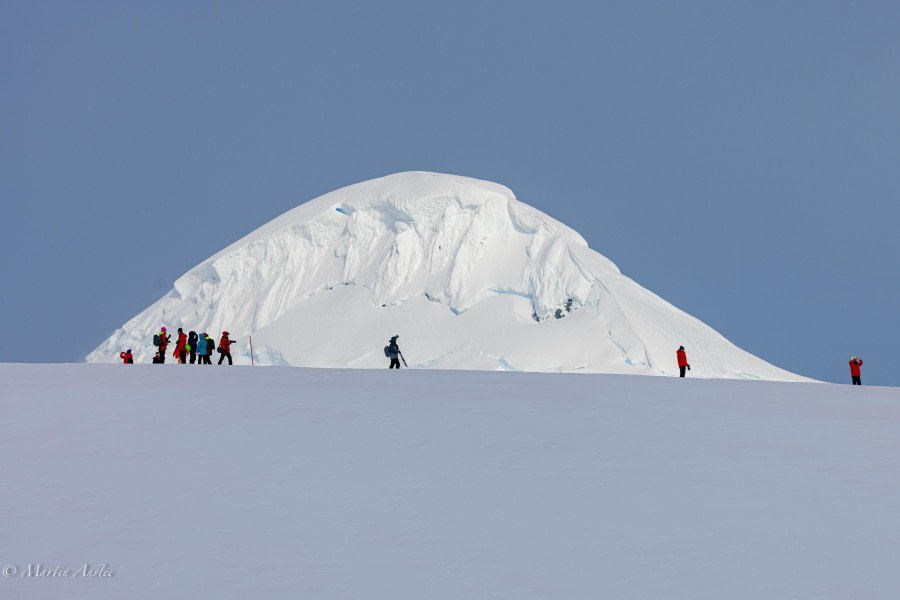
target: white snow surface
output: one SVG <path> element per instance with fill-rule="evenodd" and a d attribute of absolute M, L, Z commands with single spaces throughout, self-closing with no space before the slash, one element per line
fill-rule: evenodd
<path fill-rule="evenodd" d="M 0 523 L 0 597 L 20 600 L 69 599 L 273 599 L 364 600 L 492 598 L 500 600 L 721 599 L 887 600 L 900 597 L 900 477 L 900 393 L 897 389 L 794 383 L 623 376 L 424 370 L 321 369 L 80 364 L 76 365 L 0 365 Z M 85 567 L 112 571 L 112 577 L 76 577 Z M 39 567 L 58 576 L 22 576 Z"/>
<path fill-rule="evenodd" d="M 460 369 L 614 373 L 663 375 L 677 372 L 675 349 L 684 344 L 695 377 L 799 381 L 805 379 L 776 367 L 734 346 L 717 332 L 622 275 L 613 263 L 589 247 L 577 232 L 515 198 L 513 192 L 498 184 L 459 176 L 409 171 L 357 184 L 327 194 L 291 210 L 209 258 L 178 279 L 169 293 L 125 324 L 86 358 L 90 362 L 117 362 L 119 352 L 131 347 L 138 362 L 149 362 L 154 350 L 151 337 L 163 326 L 209 333 L 217 342 L 223 329 L 238 341 L 232 352 L 239 364 L 250 364 L 250 336 L 256 362 L 265 365 L 373 368 L 385 365 L 383 349 L 391 335 L 400 334 L 400 347 L 411 366 Z"/>

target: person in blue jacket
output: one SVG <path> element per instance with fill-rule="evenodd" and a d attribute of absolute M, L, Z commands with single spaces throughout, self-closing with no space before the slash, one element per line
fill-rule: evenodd
<path fill-rule="evenodd" d="M 197 353 L 199 357 L 197 364 L 210 364 L 208 354 L 208 345 L 210 341 L 205 333 L 202 333 L 199 337 L 197 344 Z"/>

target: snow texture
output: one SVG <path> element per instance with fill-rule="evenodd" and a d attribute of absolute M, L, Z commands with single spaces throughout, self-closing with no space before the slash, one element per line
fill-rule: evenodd
<path fill-rule="evenodd" d="M 115 362 L 121 350 L 133 348 L 137 362 L 149 362 L 154 350 L 151 339 L 161 326 L 208 333 L 217 341 L 223 329 L 239 340 L 233 351 L 238 364 L 250 364 L 250 335 L 259 364 L 330 367 L 376 368 L 384 365 L 383 347 L 391 335 L 400 334 L 400 345 L 411 366 L 435 368 L 670 375 L 677 372 L 675 349 L 686 346 L 694 377 L 804 380 L 737 348 L 712 329 L 625 277 L 612 262 L 590 248 L 577 232 L 515 198 L 511 190 L 494 183 L 450 175 L 410 171 L 342 188 L 293 209 L 209 258 L 177 280 L 168 294 L 125 324 L 86 358 L 91 362 Z"/>
<path fill-rule="evenodd" d="M 900 548 L 900 394 L 897 389 L 829 385 L 623 376 L 454 371 L 205 367 L 82 365 L 0 365 L 0 468 L 4 476 L 0 496 L 0 569 L 16 568 L 16 575 L 0 577 L 0 598 L 89 600 L 300 598 L 362 600 L 493 598 L 498 600 L 632 598 L 644 600 L 891 599 L 900 597 L 900 573 L 895 564 Z M 29 564 L 52 570 L 108 567 L 113 577 L 22 577 Z"/>

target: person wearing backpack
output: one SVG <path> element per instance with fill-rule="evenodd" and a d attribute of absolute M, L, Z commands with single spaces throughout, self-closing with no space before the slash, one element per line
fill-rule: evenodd
<path fill-rule="evenodd" d="M 190 331 L 188 335 L 187 349 L 190 354 L 190 364 L 195 364 L 197 354 L 198 338 L 196 331 Z"/>
<path fill-rule="evenodd" d="M 204 364 L 211 365 L 211 357 L 215 348 L 215 344 L 212 338 L 205 333 L 203 335 L 207 343 L 206 351 L 206 355 L 204 357 Z"/>
<path fill-rule="evenodd" d="M 220 358 L 217 364 L 221 365 L 226 357 L 228 358 L 228 364 L 232 366 L 232 357 L 230 353 L 230 346 L 233 341 L 229 339 L 227 331 L 223 331 L 222 337 L 221 337 L 219 345 Z"/>
<path fill-rule="evenodd" d="M 400 365 L 399 358 L 401 352 L 398 345 L 397 340 L 400 335 L 396 335 L 392 337 L 391 336 L 388 348 L 388 353 L 390 358 L 390 362 L 389 369 L 395 368 L 400 369 Z"/>
<path fill-rule="evenodd" d="M 160 332 L 154 336 L 154 345 L 158 347 L 159 355 L 160 359 L 159 364 L 164 364 L 167 345 L 171 339 L 166 332 L 166 327 L 161 327 Z"/>
<path fill-rule="evenodd" d="M 123 364 L 133 364 L 134 362 L 132 352 L 130 348 L 125 351 L 120 353 L 120 357 L 123 361 Z"/>

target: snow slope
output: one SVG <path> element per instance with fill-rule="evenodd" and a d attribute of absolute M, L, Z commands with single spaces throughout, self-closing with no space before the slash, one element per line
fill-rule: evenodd
<path fill-rule="evenodd" d="M 894 567 L 900 547 L 900 391 L 887 388 L 621 376 L 419 370 L 266 369 L 88 365 L 0 365 L 0 471 L 0 519 L 2 523 L 0 597 L 19 599 L 270 599 L 365 600 L 490 598 L 515 600 L 580 599 L 891 599 L 900 597 L 900 572 Z M 113 577 L 21 577 L 30 565 L 72 573 L 106 564 Z"/>
<path fill-rule="evenodd" d="M 115 362 L 121 349 L 133 348 L 138 362 L 150 362 L 152 336 L 162 326 L 208 332 L 217 340 L 223 328 L 239 339 L 235 352 L 239 362 L 249 364 L 249 336 L 261 364 L 333 367 L 383 367 L 383 347 L 396 332 L 411 366 L 461 369 L 671 374 L 676 371 L 674 349 L 685 344 L 695 376 L 783 380 L 803 380 L 735 347 L 715 331 L 623 276 L 612 262 L 590 248 L 577 232 L 518 200 L 509 189 L 494 183 L 443 174 L 413 172 L 397 174 L 343 188 L 297 207 L 232 244 L 179 278 L 167 295 L 124 325 L 87 357 L 90 362 Z"/>

